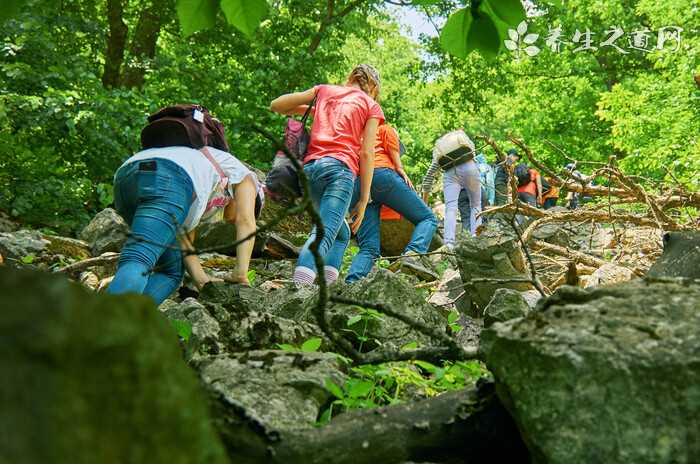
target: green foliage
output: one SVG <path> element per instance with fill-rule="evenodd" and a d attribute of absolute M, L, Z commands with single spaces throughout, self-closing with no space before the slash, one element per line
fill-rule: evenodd
<path fill-rule="evenodd" d="M 251 38 L 260 23 L 266 15 L 268 6 L 266 0 L 221 0 L 221 7 L 229 23 L 235 26 L 247 36 Z"/>
<path fill-rule="evenodd" d="M 257 275 L 257 272 L 253 269 L 252 269 L 247 272 L 247 278 L 252 287 L 252 285 L 254 285 Z"/>
<path fill-rule="evenodd" d="M 212 28 L 216 22 L 216 18 L 219 7 L 219 0 L 177 0 L 177 12 L 183 35 L 188 36 L 200 30 Z"/>
<path fill-rule="evenodd" d="M 420 360 L 410 362 L 399 362 L 376 365 L 364 365 L 352 368 L 350 376 L 342 386 L 336 384 L 330 379 L 326 379 L 325 384 L 327 389 L 335 398 L 319 417 L 319 425 L 325 424 L 342 411 L 361 408 L 371 408 L 400 403 L 402 401 L 417 397 L 431 397 L 447 391 L 462 389 L 475 383 L 477 379 L 489 373 L 479 362 L 446 362 L 439 366 Z"/>
<path fill-rule="evenodd" d="M 499 52 L 509 26 L 514 28 L 525 19 L 525 12 L 520 0 L 484 0 L 474 2 L 468 7 L 462 8 L 451 14 L 441 32 L 440 37 L 440 43 L 446 51 L 459 58 L 464 58 L 471 52 L 477 50 L 487 59 L 494 59 Z"/>
<path fill-rule="evenodd" d="M 186 343 L 188 342 L 192 334 L 192 326 L 190 322 L 186 320 L 170 319 L 170 323 L 175 330 L 178 336 Z"/>
<path fill-rule="evenodd" d="M 371 308 L 366 308 L 358 306 L 353 306 L 352 309 L 358 313 L 350 317 L 345 325 L 349 328 L 347 329 L 342 329 L 353 334 L 359 342 L 358 350 L 361 351 L 367 342 L 371 342 L 375 344 L 380 343 L 376 340 L 371 340 L 367 335 L 370 324 L 383 321 L 384 317 L 383 314 L 378 311 Z"/>
<path fill-rule="evenodd" d="M 299 346 L 291 344 L 277 344 L 278 348 L 284 351 L 295 352 L 317 352 L 320 348 L 322 344 L 322 339 L 317 337 L 313 337 L 305 341 Z"/>

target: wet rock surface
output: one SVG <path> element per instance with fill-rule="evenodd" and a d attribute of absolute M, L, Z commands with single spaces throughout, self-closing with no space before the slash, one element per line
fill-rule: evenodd
<path fill-rule="evenodd" d="M 535 462 L 561 463 L 578 462 L 627 462 L 650 463 L 692 462 L 700 455 L 700 323 L 700 287 L 665 283 L 650 283 L 635 281 L 588 290 L 563 286 L 526 317 L 494 325 L 482 332 L 481 349 L 488 366 L 496 378 L 498 394 L 515 419 Z"/>

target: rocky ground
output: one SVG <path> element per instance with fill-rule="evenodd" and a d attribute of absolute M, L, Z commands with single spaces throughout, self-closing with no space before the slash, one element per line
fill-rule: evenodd
<path fill-rule="evenodd" d="M 154 312 L 142 297 L 110 297 L 94 294 L 108 284 L 128 228 L 112 210 L 104 210 L 75 240 L 22 229 L 6 218 L 0 218 L 1 292 L 4 302 L 0 325 L 12 337 L 3 337 L 2 364 L 19 379 L 0 386 L 0 398 L 8 399 L 1 428 L 19 420 L 18 434 L 56 426 L 76 432 L 45 440 L 40 448 L 14 434 L 0 434 L 0 461 L 30 455 L 43 462 L 76 462 L 71 443 L 80 443 L 86 462 L 99 462 L 103 456 L 119 456 L 122 462 L 140 462 L 140 447 L 160 448 L 176 441 L 167 462 L 242 462 L 562 462 L 693 462 L 700 453 L 700 361 L 698 259 L 698 233 L 673 233 L 662 240 L 660 230 L 573 224 L 542 226 L 524 251 L 507 218 L 493 218 L 477 238 L 462 237 L 454 254 L 436 253 L 421 259 L 440 279 L 426 283 L 411 275 L 380 268 L 358 283 L 331 286 L 331 295 L 348 300 L 379 303 L 400 314 L 403 322 L 352 304 L 327 304 L 329 329 L 365 354 L 441 345 L 435 331 L 453 338 L 464 353 L 475 353 L 472 375 L 431 364 L 381 364 L 413 378 L 397 395 L 397 403 L 373 409 L 359 408 L 387 385 L 356 366 L 317 324 L 318 290 L 295 287 L 288 279 L 307 223 L 292 217 L 275 234 L 267 234 L 256 244 L 253 287 L 224 283 L 208 284 L 200 293 L 187 284 Z M 199 255 L 207 272 L 222 277 L 236 265 L 223 241 L 235 236 L 229 225 L 201 232 L 197 249 L 218 248 Z M 395 249 L 408 239 L 410 228 L 385 223 Z M 436 378 L 454 372 L 464 377 L 447 389 Z M 332 420 L 321 428 L 332 405 L 337 408 Z M 160 432 L 140 443 L 153 427 Z M 109 431 L 102 441 L 90 437 Z"/>

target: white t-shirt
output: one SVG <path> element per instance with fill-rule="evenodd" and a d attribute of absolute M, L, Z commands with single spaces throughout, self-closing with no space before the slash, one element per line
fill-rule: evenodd
<path fill-rule="evenodd" d="M 192 181 L 195 193 L 195 197 L 183 225 L 187 232 L 195 229 L 203 215 L 210 197 L 220 182 L 220 178 L 215 168 L 202 152 L 192 148 L 181 146 L 172 147 L 156 148 L 144 150 L 137 153 L 124 162 L 122 166 L 135 162 L 153 158 L 170 160 L 186 171 Z M 256 184 L 256 188 L 260 193 L 260 186 L 256 175 L 231 154 L 211 147 L 207 147 L 213 158 L 218 162 L 228 179 L 229 191 L 233 197 L 233 187 L 241 182 L 249 174 Z"/>

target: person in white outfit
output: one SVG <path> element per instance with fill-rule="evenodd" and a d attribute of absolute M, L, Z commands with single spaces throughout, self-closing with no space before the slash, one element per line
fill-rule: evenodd
<path fill-rule="evenodd" d="M 475 152 L 475 145 L 462 129 L 445 134 L 436 141 L 432 156 L 432 163 L 422 183 L 423 198 L 427 201 L 427 197 L 431 190 L 435 177 L 439 170 L 443 170 L 443 190 L 445 206 L 444 243 L 449 248 L 453 248 L 455 243 L 457 224 L 458 201 L 460 190 L 464 188 L 468 192 L 470 207 L 470 234 L 474 236 L 482 221 L 479 215 L 481 211 L 481 188 L 480 171 L 477 164 L 474 160 Z"/>

